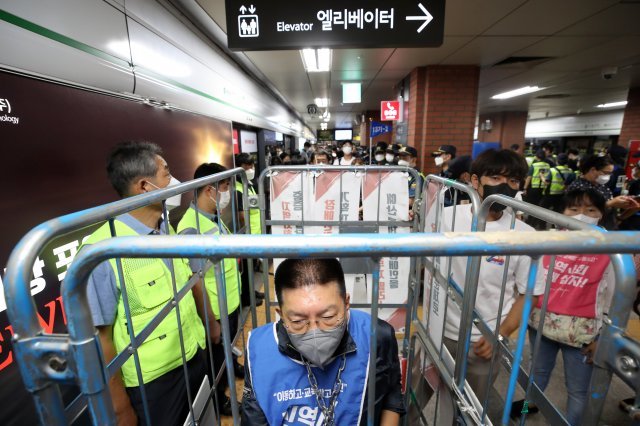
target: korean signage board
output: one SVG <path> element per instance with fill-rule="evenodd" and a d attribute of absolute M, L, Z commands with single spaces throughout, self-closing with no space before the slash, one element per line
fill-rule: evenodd
<path fill-rule="evenodd" d="M 385 1 L 379 0 L 328 0 L 320 2 L 300 2 L 296 0 L 281 0 L 277 1 L 255 0 L 248 2 L 241 0 L 226 0 L 228 46 L 232 50 L 278 50 L 312 48 L 372 48 L 395 47 L 438 47 L 443 43 L 445 0 L 436 0 L 432 1 L 418 0 Z"/>
<path fill-rule="evenodd" d="M 396 121 L 400 120 L 400 101 L 381 101 L 381 121 Z"/>

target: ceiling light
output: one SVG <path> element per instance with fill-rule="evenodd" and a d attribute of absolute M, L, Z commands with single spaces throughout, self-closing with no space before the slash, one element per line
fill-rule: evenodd
<path fill-rule="evenodd" d="M 361 83 L 342 83 L 343 95 L 343 103 L 361 103 Z"/>
<path fill-rule="evenodd" d="M 602 108 L 611 108 L 623 106 L 627 105 L 627 101 L 618 101 L 620 102 L 616 102 L 601 104 L 600 104 L 595 107 Z"/>
<path fill-rule="evenodd" d="M 492 96 L 492 99 L 506 99 L 543 90 L 543 88 L 536 86 L 527 86 L 521 88 L 506 92 L 502 93 Z"/>
<path fill-rule="evenodd" d="M 324 49 L 304 49 L 300 51 L 305 69 L 308 72 L 326 72 L 330 70 L 331 64 L 331 50 L 326 48 Z"/>
<path fill-rule="evenodd" d="M 328 126 L 328 124 L 326 123 L 322 123 L 320 124 L 321 130 L 327 130 Z"/>
<path fill-rule="evenodd" d="M 329 99 L 327 98 L 315 98 L 314 102 L 317 106 L 321 108 L 325 108 L 328 107 L 329 103 Z"/>

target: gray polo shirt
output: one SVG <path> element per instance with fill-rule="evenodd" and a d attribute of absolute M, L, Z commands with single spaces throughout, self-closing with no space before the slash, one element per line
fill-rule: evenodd
<path fill-rule="evenodd" d="M 114 271 L 109 261 L 104 261 L 95 268 L 88 279 L 88 285 L 87 294 L 94 326 L 104 326 L 113 325 L 115 319 L 120 296 L 120 290 L 117 286 Z M 139 235 L 166 235 L 164 223 L 161 219 L 159 223 L 160 232 L 151 228 L 142 223 L 129 214 L 125 214 L 115 218 L 132 229 Z M 163 259 L 168 268 L 171 266 L 171 259 Z"/>

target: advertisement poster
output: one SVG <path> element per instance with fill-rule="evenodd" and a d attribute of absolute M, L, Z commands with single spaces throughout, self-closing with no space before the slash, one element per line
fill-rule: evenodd
<path fill-rule="evenodd" d="M 258 151 L 257 142 L 257 133 L 250 131 L 245 130 L 241 130 L 240 135 L 241 151 L 244 153 L 253 153 Z"/>
<path fill-rule="evenodd" d="M 232 166 L 232 139 L 230 123 L 201 115 L 153 107 L 142 103 L 6 73 L 0 71 L 0 96 L 3 112 L 16 120 L 0 121 L 0 139 L 7 144 L 7 156 L 0 170 L 0 179 L 4 200 L 0 215 L 3 225 L 3 237 L 0 241 L 0 267 L 5 268 L 12 249 L 30 229 L 50 219 L 114 201 L 119 198 L 107 180 L 106 161 L 115 144 L 128 140 L 143 140 L 153 142 L 160 146 L 173 176 L 182 181 L 190 181 L 197 166 L 205 162 L 218 162 L 228 167 Z M 66 333 L 66 321 L 60 296 L 60 284 L 83 239 L 94 230 L 90 227 L 76 230 L 47 243 L 33 265 L 31 287 L 41 324 L 45 332 Z M 4 270 L 0 277 L 0 371 L 0 425 L 37 425 L 36 413 L 31 395 L 24 388 L 11 342 L 12 328 L 7 312 L 4 294 Z M 78 393 L 75 389 L 64 388 L 63 397 L 67 403 Z M 187 205 L 191 197 L 185 194 L 182 205 Z"/>

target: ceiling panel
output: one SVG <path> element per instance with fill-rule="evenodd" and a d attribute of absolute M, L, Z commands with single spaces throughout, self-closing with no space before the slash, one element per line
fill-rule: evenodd
<path fill-rule="evenodd" d="M 640 36 L 628 36 L 616 38 L 612 40 L 575 53 L 571 55 L 548 62 L 538 66 L 542 70 L 550 69 L 554 70 L 576 71 L 607 66 L 617 66 L 618 63 L 637 56 L 640 51 Z M 636 46 L 635 50 L 632 46 Z"/>
<path fill-rule="evenodd" d="M 615 37 L 607 36 L 589 36 L 585 37 L 571 36 L 555 36 L 546 38 L 541 41 L 516 52 L 515 53 L 516 56 L 527 56 L 550 57 L 556 58 L 566 56 L 582 50 L 588 49 L 598 45 L 612 41 Z"/>
<path fill-rule="evenodd" d="M 640 25 L 638 25 L 640 18 L 640 2 L 629 3 L 620 3 L 606 10 L 599 14 L 584 20 L 560 32 L 558 35 L 586 36 L 617 35 L 640 35 Z"/>
<path fill-rule="evenodd" d="M 337 49 L 333 51 L 332 58 L 332 70 L 379 70 L 388 59 L 395 49 Z"/>
<path fill-rule="evenodd" d="M 385 65 L 384 69 L 401 70 L 406 70 L 405 76 L 415 67 L 438 64 L 451 54 L 472 41 L 474 37 L 455 36 L 445 38 L 443 45 L 438 48 L 400 48 L 395 50 L 393 54 Z"/>
<path fill-rule="evenodd" d="M 597 14 L 615 4 L 619 0 L 536 0 L 527 2 L 506 16 L 486 31 L 483 35 L 503 36 L 508 35 L 551 35 L 587 18 Z"/>
<path fill-rule="evenodd" d="M 528 0 L 503 0 L 481 1 L 459 0 L 447 0 L 445 11 L 445 39 L 451 36 L 464 36 L 462 35 L 474 36 L 482 33 L 501 19 L 507 14 L 515 10 Z"/>
<path fill-rule="evenodd" d="M 543 37 L 514 36 L 508 37 L 486 37 L 482 36 L 476 38 L 457 51 L 446 58 L 442 63 L 447 65 L 466 64 L 477 64 L 481 66 L 488 66 L 500 61 L 510 56 L 515 52 L 525 48 L 541 41 Z"/>

